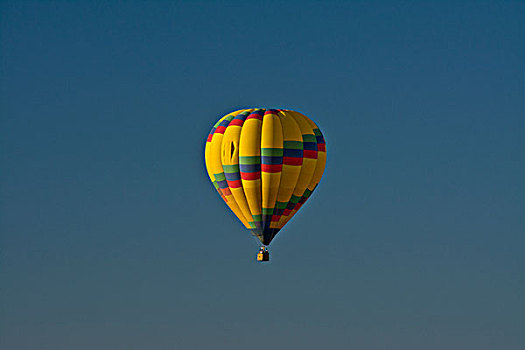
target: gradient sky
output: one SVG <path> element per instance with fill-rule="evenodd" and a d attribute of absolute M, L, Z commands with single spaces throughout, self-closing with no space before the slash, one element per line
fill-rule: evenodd
<path fill-rule="evenodd" d="M 0 6 L 1 33 L 0 268 L 0 346 L 1 350 L 231 349 L 495 349 L 516 350 L 525 348 L 525 162 L 525 3 L 517 1 L 428 2 L 418 1 L 286 2 L 71 2 L 1 1 Z M 301 111 L 316 121 L 327 139 L 328 165 L 318 190 L 272 243 L 270 264 L 256 263 L 257 243 L 221 201 L 204 171 L 203 150 L 208 131 L 222 114 L 247 106 L 286 108 Z"/>

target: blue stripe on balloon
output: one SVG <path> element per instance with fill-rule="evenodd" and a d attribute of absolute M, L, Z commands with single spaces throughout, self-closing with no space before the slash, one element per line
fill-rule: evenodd
<path fill-rule="evenodd" d="M 285 149 L 287 148 L 283 149 L 283 157 L 300 158 L 304 157 L 303 156 L 303 150 L 301 149 Z"/>
<path fill-rule="evenodd" d="M 221 180 L 223 181 L 217 181 L 217 183 L 219 187 L 219 188 L 223 189 L 228 188 L 228 185 L 226 180 Z"/>
<path fill-rule="evenodd" d="M 280 156 L 262 156 L 261 159 L 262 164 L 269 165 L 275 165 L 282 164 L 283 162 L 282 157 Z"/>
<path fill-rule="evenodd" d="M 304 150 L 317 150 L 317 143 L 315 142 L 303 142 L 303 146 Z"/>
<path fill-rule="evenodd" d="M 225 176 L 228 181 L 236 181 L 241 179 L 240 174 L 241 173 L 236 172 L 234 173 L 225 173 Z"/>
<path fill-rule="evenodd" d="M 247 173 L 260 172 L 261 170 L 261 165 L 259 164 L 240 164 L 240 172 Z"/>

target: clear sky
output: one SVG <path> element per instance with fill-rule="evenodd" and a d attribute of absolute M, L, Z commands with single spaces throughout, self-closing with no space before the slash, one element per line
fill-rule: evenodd
<path fill-rule="evenodd" d="M 525 2 L 516 1 L 438 1 L 259 2 L 80 1 L 70 2 L 4 1 L 0 2 L 0 114 L 0 350 L 263 349 L 495 349 L 516 350 L 525 348 L 525 164 Z M 256 263 L 257 244 L 220 199 L 204 172 L 203 151 L 208 131 L 220 116 L 232 110 L 252 106 L 297 109 L 318 123 L 327 140 L 328 162 L 323 180 L 309 201 L 271 244 L 271 263 Z"/>

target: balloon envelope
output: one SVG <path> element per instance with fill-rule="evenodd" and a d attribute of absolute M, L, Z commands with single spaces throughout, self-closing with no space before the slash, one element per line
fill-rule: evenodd
<path fill-rule="evenodd" d="M 210 179 L 220 195 L 239 220 L 265 245 L 269 244 L 275 236 L 309 198 L 321 179 L 326 163 L 326 148 L 323 136 L 317 125 L 307 117 L 297 112 L 288 110 L 251 108 L 236 111 L 222 117 L 213 127 L 207 139 L 205 151 L 205 162 Z"/>

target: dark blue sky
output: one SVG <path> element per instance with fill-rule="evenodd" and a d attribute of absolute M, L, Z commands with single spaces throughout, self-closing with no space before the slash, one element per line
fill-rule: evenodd
<path fill-rule="evenodd" d="M 525 221 L 525 162 L 525 3 L 516 1 L 428 2 L 417 1 L 295 2 L 50 2 L 2 1 L 0 5 L 1 34 L 0 271 L 0 348 L 16 350 L 169 349 L 436 349 L 523 349 L 525 345 Z M 210 128 L 222 114 L 247 106 L 295 109 L 313 118 L 321 128 L 327 141 L 328 163 L 323 180 L 315 194 L 272 243 L 270 264 L 255 263 L 256 242 L 223 204 L 206 176 L 203 161 L 204 143 Z"/>

